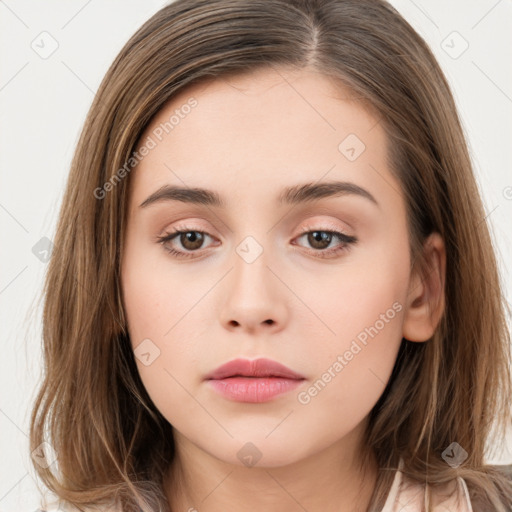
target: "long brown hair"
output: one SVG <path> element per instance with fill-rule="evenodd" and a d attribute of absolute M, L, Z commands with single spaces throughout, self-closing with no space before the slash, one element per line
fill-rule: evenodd
<path fill-rule="evenodd" d="M 126 210 L 133 154 L 146 127 L 166 102 L 190 84 L 231 74 L 240 74 L 267 67 L 311 68 L 349 88 L 364 105 L 376 111 L 388 137 L 390 164 L 406 196 L 412 261 L 423 269 L 422 242 L 434 230 L 444 238 L 447 256 L 444 314 L 432 339 L 425 343 L 413 343 L 403 339 L 391 379 L 371 413 L 366 442 L 376 455 L 380 471 L 370 510 L 380 510 L 401 457 L 406 475 L 434 486 L 460 476 L 466 480 L 476 510 L 511 511 L 512 486 L 496 468 L 483 463 L 493 434 L 502 434 L 511 420 L 510 337 L 506 324 L 505 307 L 494 251 L 461 125 L 447 80 L 426 43 L 392 6 L 380 0 L 178 0 L 161 9 L 134 34 L 111 65 L 92 103 L 72 163 L 44 289 L 43 351 L 45 375 L 31 414 L 31 451 L 47 440 L 58 456 L 55 465 L 33 465 L 47 488 L 78 507 L 117 501 L 124 511 L 169 509 L 162 488 L 162 479 L 174 455 L 172 428 L 151 401 L 139 377 L 126 326 L 120 279 L 120 266 L 126 221 Z M 455 441 L 469 454 L 463 464 L 454 469 L 443 460 L 442 452 Z"/>

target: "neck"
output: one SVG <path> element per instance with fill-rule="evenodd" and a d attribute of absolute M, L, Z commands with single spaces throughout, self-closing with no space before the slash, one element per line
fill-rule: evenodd
<path fill-rule="evenodd" d="M 165 491 L 172 511 L 224 512 L 227 508 L 251 511 L 282 512 L 296 512 L 301 509 L 310 512 L 367 512 L 372 494 L 376 484 L 378 469 L 375 457 L 372 452 L 362 461 L 363 454 L 350 435 L 318 452 L 304 459 L 285 465 L 275 467 L 232 465 L 212 456 L 175 431 L 176 454 L 165 480 Z"/>

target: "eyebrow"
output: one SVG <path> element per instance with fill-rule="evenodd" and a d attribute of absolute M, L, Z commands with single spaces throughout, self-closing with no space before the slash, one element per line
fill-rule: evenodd
<path fill-rule="evenodd" d="M 332 181 L 321 183 L 307 183 L 297 185 L 284 189 L 278 197 L 278 204 L 294 205 L 302 203 L 311 202 L 324 198 L 351 195 L 362 197 L 372 202 L 377 206 L 380 205 L 370 192 L 354 183 L 341 181 Z M 172 185 L 164 185 L 154 192 L 141 203 L 139 207 L 143 208 L 156 203 L 167 201 L 177 201 L 187 203 L 221 208 L 225 208 L 225 202 L 217 192 L 201 188 L 195 188 L 183 187 Z"/>

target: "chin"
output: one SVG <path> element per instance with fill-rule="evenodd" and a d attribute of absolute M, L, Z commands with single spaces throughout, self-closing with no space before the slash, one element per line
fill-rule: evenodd
<path fill-rule="evenodd" d="M 283 439 L 276 436 L 275 440 L 267 439 L 262 434 L 261 438 L 257 436 L 246 437 L 247 441 L 240 441 L 240 439 L 235 439 L 230 442 L 228 446 L 221 447 L 220 451 L 218 444 L 215 450 L 208 450 L 213 456 L 229 464 L 242 467 L 253 468 L 271 468 L 282 467 L 296 462 L 310 455 L 303 442 L 296 445 L 293 443 L 283 443 Z"/>

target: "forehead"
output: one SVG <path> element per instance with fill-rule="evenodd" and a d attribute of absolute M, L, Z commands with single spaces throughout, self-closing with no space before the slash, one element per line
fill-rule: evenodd
<path fill-rule="evenodd" d="M 186 106 L 192 98 L 198 103 L 190 114 L 199 112 L 203 115 L 195 115 L 193 120 L 195 128 L 199 128 L 199 122 L 208 125 L 208 121 L 221 122 L 225 128 L 230 120 L 239 128 L 244 128 L 244 132 L 256 127 L 258 135 L 273 134 L 272 129 L 278 119 L 282 122 L 278 125 L 285 130 L 281 134 L 284 139 L 298 121 L 308 122 L 312 131 L 339 132 L 345 127 L 361 127 L 362 131 L 377 124 L 378 118 L 374 109 L 366 102 L 356 99 L 355 94 L 338 80 L 309 69 L 278 68 L 273 67 L 256 70 L 245 74 L 234 74 L 204 79 L 197 83 L 186 87 L 167 102 L 154 118 L 146 132 L 149 133 L 161 124 L 169 120 L 173 113 L 181 114 L 180 110 L 189 110 Z M 261 125 L 268 120 L 274 120 L 273 124 Z M 180 120 L 184 121 L 188 114 L 180 115 Z M 173 129 L 175 136 L 179 131 Z"/>
<path fill-rule="evenodd" d="M 157 113 L 141 138 L 142 144 L 151 139 L 155 145 L 138 165 L 132 177 L 137 200 L 169 182 L 189 187 L 213 188 L 230 194 L 233 190 L 264 191 L 278 196 L 279 190 L 292 184 L 322 180 L 349 180 L 374 190 L 384 183 L 375 183 L 378 173 L 388 184 L 395 180 L 387 168 L 387 142 L 384 129 L 374 112 L 355 99 L 353 94 L 339 83 L 314 71 L 279 68 L 269 68 L 242 75 L 231 75 L 204 80 L 187 87 L 175 96 Z M 396 193 L 400 186 L 395 182 L 394 187 Z"/>

